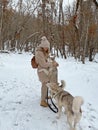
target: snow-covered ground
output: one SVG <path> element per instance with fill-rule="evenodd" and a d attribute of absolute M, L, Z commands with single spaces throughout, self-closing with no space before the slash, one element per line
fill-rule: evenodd
<path fill-rule="evenodd" d="M 69 130 L 68 123 L 67 125 L 66 119 L 66 115 L 62 114 L 61 118 L 59 119 L 56 118 L 56 114 L 52 112 L 49 108 L 44 108 L 40 106 L 40 93 L 41 85 L 38 79 L 37 75 L 36 70 L 32 69 L 31 66 L 30 62 L 32 55 L 28 53 L 19 54 L 15 54 L 9 53 L 11 54 L 0 54 L 0 130 Z M 82 106 L 83 114 L 82 118 L 78 126 L 77 125 L 77 130 L 98 130 L 98 97 L 98 63 L 94 62 L 88 62 L 88 61 L 84 64 L 81 63 L 74 60 L 74 58 L 69 58 L 66 60 L 59 58 L 60 59 L 56 59 L 59 64 L 58 70 L 59 76 L 58 78 L 60 83 L 62 79 L 66 81 L 66 89 L 74 96 L 78 95 L 83 97 L 84 99 L 84 105 Z M 98 56 L 97 54 L 96 59 L 98 62 Z"/>

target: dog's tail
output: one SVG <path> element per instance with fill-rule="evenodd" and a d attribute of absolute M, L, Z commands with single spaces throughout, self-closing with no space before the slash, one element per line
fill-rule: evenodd
<path fill-rule="evenodd" d="M 73 112 L 75 113 L 79 113 L 81 110 L 81 105 L 83 105 L 84 101 L 82 97 L 80 96 L 75 96 L 73 100 L 72 109 Z"/>
<path fill-rule="evenodd" d="M 63 80 L 61 80 L 61 85 L 60 86 L 61 88 L 65 88 L 66 86 L 66 82 Z"/>

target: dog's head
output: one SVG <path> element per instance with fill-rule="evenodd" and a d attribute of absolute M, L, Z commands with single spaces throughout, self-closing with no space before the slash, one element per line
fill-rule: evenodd
<path fill-rule="evenodd" d="M 49 88 L 51 96 L 53 96 L 60 91 L 64 89 L 65 85 L 65 81 L 63 80 L 61 80 L 61 85 L 58 83 L 47 83 L 46 87 L 47 86 Z"/>
<path fill-rule="evenodd" d="M 58 87 L 59 89 L 58 84 L 54 83 L 47 83 L 46 85 L 48 88 L 50 92 L 51 96 L 54 96 L 58 91 Z"/>

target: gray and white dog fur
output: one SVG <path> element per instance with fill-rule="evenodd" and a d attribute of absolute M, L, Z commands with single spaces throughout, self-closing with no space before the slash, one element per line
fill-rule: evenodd
<path fill-rule="evenodd" d="M 64 107 L 65 111 L 66 116 L 67 114 L 67 121 L 69 125 L 70 129 L 71 130 L 76 130 L 77 122 L 78 124 L 82 116 L 82 112 L 81 107 L 83 105 L 84 101 L 82 97 L 81 96 L 77 96 L 73 97 L 70 93 L 64 90 L 65 86 L 66 86 L 66 82 L 63 80 L 61 80 L 61 85 L 54 83 L 47 83 L 47 87 L 51 90 L 50 91 L 52 98 L 54 98 L 56 101 L 58 108 L 58 118 L 60 118 L 62 110 L 62 107 Z"/>

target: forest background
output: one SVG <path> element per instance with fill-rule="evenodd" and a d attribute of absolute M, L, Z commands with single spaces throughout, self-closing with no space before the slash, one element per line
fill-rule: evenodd
<path fill-rule="evenodd" d="M 0 0 L 0 52 L 4 52 L 15 51 L 22 53 L 22 51 L 34 53 L 36 46 L 40 44 L 40 40 L 41 36 L 46 35 L 51 44 L 51 53 L 56 55 L 58 58 L 60 54 L 61 56 L 66 59 L 67 57 L 72 56 L 76 59 L 82 61 L 83 65 L 85 63 L 85 59 L 88 58 L 92 62 L 95 56 L 97 52 L 98 54 L 98 0 L 78 0 L 74 1 L 70 6 L 70 4 L 66 5 L 66 0 L 17 0 L 17 3 L 13 0 Z"/>

